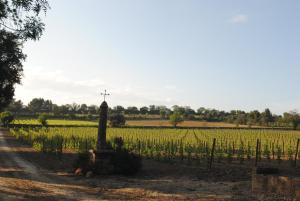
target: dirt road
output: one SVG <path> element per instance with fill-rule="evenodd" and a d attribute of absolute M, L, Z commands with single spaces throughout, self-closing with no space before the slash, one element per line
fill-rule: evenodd
<path fill-rule="evenodd" d="M 95 189 L 74 184 L 70 184 L 71 181 L 59 177 L 37 167 L 18 156 L 17 152 L 19 151 L 18 147 L 9 146 L 6 140 L 9 136 L 0 131 L 0 200 L 49 200 L 96 200 L 101 199 L 101 196 Z"/>

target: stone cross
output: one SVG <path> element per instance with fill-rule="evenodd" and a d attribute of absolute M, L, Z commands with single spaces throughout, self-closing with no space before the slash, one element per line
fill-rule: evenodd
<path fill-rule="evenodd" d="M 110 95 L 108 92 L 107 94 L 105 89 L 104 93 L 102 93 L 100 94 L 104 97 L 104 101 L 105 101 L 105 97 Z"/>
<path fill-rule="evenodd" d="M 108 110 L 108 106 L 105 100 L 104 100 L 100 106 L 100 112 L 99 121 L 98 130 L 97 147 L 97 152 L 103 152 L 106 148 L 106 133 Z M 105 93 L 107 96 L 106 92 L 105 90 Z M 105 94 L 104 97 L 105 99 Z"/>

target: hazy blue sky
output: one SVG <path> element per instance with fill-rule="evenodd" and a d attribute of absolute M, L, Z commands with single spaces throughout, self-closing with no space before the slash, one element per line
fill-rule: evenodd
<path fill-rule="evenodd" d="M 23 84 L 17 87 L 16 98 L 21 99 L 26 103 L 34 97 L 43 97 L 59 104 L 73 103 L 101 104 L 100 91 L 106 89 L 113 94 L 108 99 L 109 105 L 140 106 L 152 104 L 171 106 L 175 104 L 188 105 L 195 109 L 201 106 L 225 110 L 238 109 L 248 110 L 269 108 L 276 113 L 300 108 L 300 24 L 300 1 L 262 0 L 241 1 L 219 0 L 194 1 L 184 0 L 118 0 L 50 0 L 51 8 L 45 19 L 46 29 L 41 41 L 27 43 L 24 50 L 28 57 L 24 67 L 24 75 Z"/>

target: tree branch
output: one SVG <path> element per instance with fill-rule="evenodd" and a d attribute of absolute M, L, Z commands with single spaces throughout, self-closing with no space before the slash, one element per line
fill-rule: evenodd
<path fill-rule="evenodd" d="M 0 26 L 1 25 L 4 27 L 13 31 L 20 31 L 20 30 L 12 28 L 7 26 L 2 22 L 0 22 Z"/>

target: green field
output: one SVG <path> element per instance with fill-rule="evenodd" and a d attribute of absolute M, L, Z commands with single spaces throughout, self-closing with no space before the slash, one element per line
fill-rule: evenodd
<path fill-rule="evenodd" d="M 113 139 L 116 137 L 123 137 L 126 148 L 147 158 L 162 160 L 206 161 L 211 155 L 213 139 L 216 138 L 215 157 L 218 161 L 227 161 L 225 162 L 250 160 L 255 159 L 257 139 L 259 139 L 260 143 L 258 155 L 261 159 L 275 160 L 279 161 L 284 160 L 294 160 L 297 141 L 300 137 L 300 131 L 289 131 L 271 130 L 255 129 L 251 130 L 239 129 L 167 129 L 107 128 L 107 137 L 113 146 Z M 95 149 L 97 136 L 97 128 L 78 127 L 76 128 L 35 128 L 11 129 L 11 133 L 19 139 L 31 145 L 36 149 L 45 152 L 53 152 L 60 153 L 66 150 L 70 150 L 82 152 L 92 148 Z"/>
<path fill-rule="evenodd" d="M 190 121 L 185 121 L 177 125 L 180 127 L 212 127 L 219 128 L 217 127 L 228 128 L 237 127 L 237 125 L 223 122 L 212 122 L 194 121 L 188 120 Z M 79 120 L 49 119 L 51 120 L 47 120 L 49 126 L 97 126 L 99 122 L 91 121 Z M 168 120 L 130 120 L 126 121 L 126 126 L 148 127 L 170 127 L 172 126 Z M 12 124 L 31 125 L 41 125 L 38 121 L 37 119 L 17 119 L 12 122 Z M 240 125 L 238 126 L 242 128 L 245 127 L 250 127 L 246 125 Z M 253 128 L 256 127 L 258 128 L 260 126 L 252 126 Z"/>
<path fill-rule="evenodd" d="M 70 126 L 72 125 L 77 126 L 94 126 L 99 124 L 96 122 L 90 121 L 72 120 L 54 119 L 49 119 L 51 120 L 47 120 L 48 124 L 48 125 L 57 126 L 61 125 Z M 41 125 L 38 121 L 37 119 L 17 119 L 13 121 L 12 124 L 33 125 Z"/>

